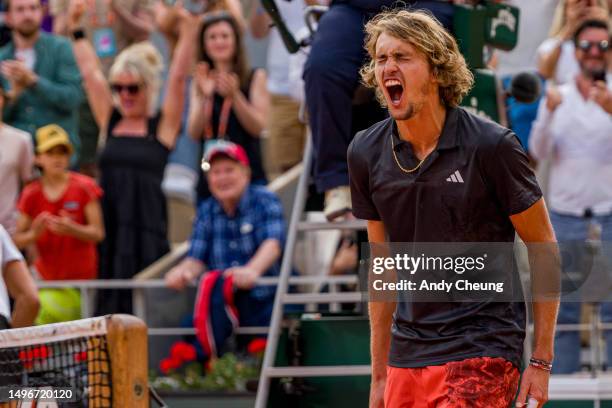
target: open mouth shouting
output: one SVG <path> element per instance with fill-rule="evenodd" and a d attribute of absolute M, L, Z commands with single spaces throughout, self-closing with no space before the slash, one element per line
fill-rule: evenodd
<path fill-rule="evenodd" d="M 384 81 L 384 85 L 388 95 L 391 103 L 394 107 L 399 107 L 403 93 L 403 85 L 399 80 L 395 79 L 388 79 Z"/>

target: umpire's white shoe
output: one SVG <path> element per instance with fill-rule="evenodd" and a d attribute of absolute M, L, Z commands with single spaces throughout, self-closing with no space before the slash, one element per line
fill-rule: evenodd
<path fill-rule="evenodd" d="M 349 186 L 340 186 L 325 192 L 324 213 L 328 221 L 333 221 L 351 212 L 352 208 L 350 190 Z"/>

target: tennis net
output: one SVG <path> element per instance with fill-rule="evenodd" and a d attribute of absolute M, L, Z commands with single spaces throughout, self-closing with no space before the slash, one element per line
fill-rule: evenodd
<path fill-rule="evenodd" d="M 0 331 L 0 403 L 38 399 L 55 402 L 60 407 L 97 407 L 148 406 L 147 393 L 147 354 L 146 325 L 140 320 L 130 315 L 113 315 L 34 327 Z M 26 390 L 34 390 L 28 394 Z"/>

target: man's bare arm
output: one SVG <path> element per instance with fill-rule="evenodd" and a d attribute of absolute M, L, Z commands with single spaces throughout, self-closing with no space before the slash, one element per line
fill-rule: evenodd
<path fill-rule="evenodd" d="M 528 209 L 518 214 L 511 216 L 511 220 L 518 234 L 527 245 L 530 252 L 530 258 L 541 257 L 542 259 L 532 259 L 531 264 L 535 266 L 539 264 L 544 265 L 545 271 L 554 272 L 559 261 L 555 235 L 549 219 L 544 200 L 541 199 Z M 554 335 L 559 301 L 554 299 L 547 301 L 542 301 L 542 296 L 546 294 L 538 292 L 534 294 L 539 300 L 535 300 L 533 305 L 534 311 L 535 334 L 534 357 L 547 360 L 552 360 L 553 354 Z M 554 277 L 546 277 L 548 281 Z M 536 244 L 532 246 L 528 244 Z"/>
<path fill-rule="evenodd" d="M 280 242 L 276 239 L 269 238 L 269 239 L 264 240 L 247 264 L 247 266 L 257 271 L 260 276 L 270 268 L 279 258 L 282 251 Z"/>
<path fill-rule="evenodd" d="M 532 278 L 531 283 L 532 288 L 535 338 L 532 358 L 548 361 L 552 361 L 554 353 L 554 338 L 559 302 L 558 298 L 559 292 L 558 288 L 550 286 L 550 282 L 557 283 L 560 263 L 559 254 L 553 229 L 549 219 L 544 200 L 540 199 L 528 209 L 510 217 L 516 231 L 527 245 L 529 254 Z M 535 398 L 541 408 L 548 399 L 548 388 L 550 372 L 529 365 L 523 373 L 517 403 L 517 407 L 527 403 L 528 398 Z"/>
<path fill-rule="evenodd" d="M 370 408 L 376 408 L 383 407 L 383 399 L 386 380 L 386 374 L 391 338 L 391 328 L 393 316 L 397 303 L 388 301 L 378 302 L 369 301 L 370 334 L 370 345 L 372 372 L 372 380 L 370 396 Z M 382 221 L 368 221 L 367 225 L 368 237 L 370 243 L 385 243 L 385 229 Z"/>
<path fill-rule="evenodd" d="M 35 283 L 24 261 L 12 261 L 5 265 L 3 276 L 6 284 L 9 295 L 14 299 L 13 313 L 11 319 L 11 326 L 14 328 L 32 326 L 39 310 L 39 299 Z"/>

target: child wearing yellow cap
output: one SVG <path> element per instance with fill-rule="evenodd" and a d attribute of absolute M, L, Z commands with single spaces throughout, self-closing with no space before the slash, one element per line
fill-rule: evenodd
<path fill-rule="evenodd" d="M 38 129 L 36 133 L 36 163 L 42 171 L 41 177 L 25 187 L 18 202 L 19 216 L 15 233 L 13 239 L 19 248 L 24 249 L 35 243 L 37 251 L 36 268 L 43 280 L 62 280 L 93 279 L 97 277 L 98 256 L 96 246 L 104 237 L 102 214 L 99 200 L 103 192 L 91 178 L 69 171 L 70 157 L 73 151 L 68 135 L 61 127 L 51 124 Z M 76 302 L 70 302 L 72 313 L 65 313 L 55 320 L 63 320 L 78 318 L 78 298 Z M 57 315 L 43 312 L 47 309 L 43 303 L 40 316 Z M 46 319 L 43 323 L 52 323 Z"/>

